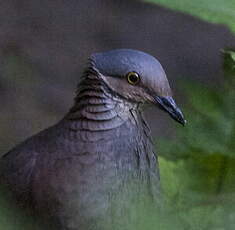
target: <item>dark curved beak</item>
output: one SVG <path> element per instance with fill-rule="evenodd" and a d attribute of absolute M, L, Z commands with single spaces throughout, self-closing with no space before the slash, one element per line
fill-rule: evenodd
<path fill-rule="evenodd" d="M 176 104 L 172 97 L 169 96 L 165 97 L 156 96 L 155 99 L 160 108 L 161 109 L 165 111 L 175 120 L 184 126 L 186 124 L 186 120 L 184 118 L 183 114 Z"/>

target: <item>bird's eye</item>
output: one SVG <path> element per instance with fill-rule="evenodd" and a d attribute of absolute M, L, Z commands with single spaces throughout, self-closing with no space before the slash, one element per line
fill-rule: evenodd
<path fill-rule="evenodd" d="M 140 76 L 135 72 L 130 72 L 126 75 L 128 83 L 133 84 L 131 85 L 135 85 L 138 84 L 140 80 Z"/>

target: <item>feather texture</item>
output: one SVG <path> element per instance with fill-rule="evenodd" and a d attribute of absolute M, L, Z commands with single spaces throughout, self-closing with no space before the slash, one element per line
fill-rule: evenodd
<path fill-rule="evenodd" d="M 147 101 L 156 103 L 152 94 L 154 90 L 158 93 L 169 95 L 170 89 L 162 67 L 156 60 L 148 55 L 138 51 L 128 50 L 120 50 L 109 53 L 93 55 L 78 87 L 74 105 L 65 117 L 55 125 L 30 138 L 3 156 L 0 161 L 0 185 L 4 184 L 15 196 L 18 204 L 28 207 L 36 218 L 41 220 L 46 225 L 43 229 L 72 230 L 108 230 L 112 229 L 125 230 L 130 222 L 135 223 L 138 219 L 138 209 L 136 205 L 145 197 L 149 197 L 151 205 L 155 205 L 159 197 L 159 177 L 157 157 L 154 151 L 149 129 L 139 109 L 139 104 Z M 126 71 L 140 71 L 141 77 L 141 84 L 136 86 L 129 85 L 125 79 Z M 174 104 L 172 100 L 160 100 L 169 103 L 164 105 L 167 109 Z M 158 74 L 158 78 L 153 78 L 154 71 Z M 177 116 L 182 116 L 178 109 Z"/>

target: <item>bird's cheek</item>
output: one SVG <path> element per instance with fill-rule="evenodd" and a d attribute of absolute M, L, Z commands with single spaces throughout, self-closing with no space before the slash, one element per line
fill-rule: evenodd
<path fill-rule="evenodd" d="M 124 95 L 130 92 L 131 90 L 129 89 L 126 81 L 124 81 L 124 79 L 107 76 L 104 76 L 103 80 L 104 80 L 108 87 L 120 95 Z"/>
<path fill-rule="evenodd" d="M 136 87 L 131 91 L 130 92 L 132 99 L 140 103 L 153 103 L 153 101 L 151 97 L 141 88 L 137 87 L 139 88 Z"/>
<path fill-rule="evenodd" d="M 142 97 L 145 103 L 154 104 L 156 104 L 155 100 L 152 96 L 145 92 L 142 94 Z"/>

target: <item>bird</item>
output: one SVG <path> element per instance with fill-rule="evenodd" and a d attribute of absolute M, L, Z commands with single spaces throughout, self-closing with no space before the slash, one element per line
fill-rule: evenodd
<path fill-rule="evenodd" d="M 32 214 L 50 229 L 67 230 L 85 230 L 125 229 L 126 224 L 132 220 L 136 209 L 130 208 L 148 196 L 151 204 L 157 203 L 161 194 L 158 158 L 155 152 L 150 129 L 144 117 L 142 108 L 144 104 L 152 104 L 166 112 L 176 121 L 183 125 L 186 123 L 183 114 L 173 99 L 171 89 L 164 70 L 159 61 L 151 55 L 141 51 L 130 49 L 117 49 L 93 54 L 89 58 L 79 82 L 72 107 L 59 122 L 31 137 L 8 152 L 0 159 L 0 184 L 4 185 L 13 196 L 16 204 L 25 209 L 30 209 Z"/>

